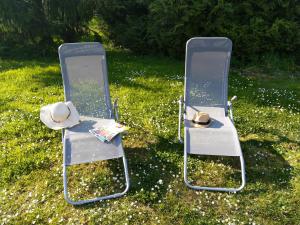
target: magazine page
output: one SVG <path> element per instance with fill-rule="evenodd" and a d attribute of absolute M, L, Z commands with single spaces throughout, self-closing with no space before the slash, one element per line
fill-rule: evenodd
<path fill-rule="evenodd" d="M 129 128 L 124 125 L 123 125 L 119 123 L 115 122 L 108 125 L 99 126 L 99 127 L 90 130 L 88 131 L 101 141 L 104 142 L 111 142 L 115 136 L 116 137 L 119 134 L 124 132 L 128 130 Z"/>

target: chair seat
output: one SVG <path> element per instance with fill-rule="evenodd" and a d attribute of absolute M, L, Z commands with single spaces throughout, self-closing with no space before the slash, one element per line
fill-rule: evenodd
<path fill-rule="evenodd" d="M 96 128 L 103 125 L 107 125 L 111 123 L 115 123 L 113 119 L 102 119 L 90 117 L 80 117 L 81 123 L 73 127 L 65 130 L 64 138 L 65 156 L 65 164 L 69 165 L 92 162 L 100 160 L 105 160 L 122 157 L 124 154 L 120 135 L 115 137 L 112 142 L 108 143 L 104 143 L 99 140 L 93 135 L 88 131 L 91 129 Z"/>
<path fill-rule="evenodd" d="M 223 108 L 207 107 L 194 107 L 196 108 L 187 107 L 186 114 L 184 121 L 185 127 L 185 145 L 189 154 L 213 155 L 230 156 L 239 156 L 242 154 L 236 129 L 228 116 L 225 116 L 225 112 Z M 194 114 L 198 110 L 209 113 L 209 114 L 212 119 L 212 124 L 207 128 L 196 128 L 192 126 L 191 120 Z"/>

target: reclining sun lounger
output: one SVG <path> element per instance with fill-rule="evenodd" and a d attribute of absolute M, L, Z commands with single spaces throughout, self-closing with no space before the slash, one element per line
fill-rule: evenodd
<path fill-rule="evenodd" d="M 185 77 L 184 100 L 180 99 L 179 104 L 179 124 L 178 137 L 181 141 L 181 133 L 182 105 L 183 107 L 184 129 L 184 180 L 187 186 L 193 189 L 200 190 L 225 191 L 235 192 L 241 190 L 245 184 L 245 168 L 243 156 L 240 145 L 237 132 L 233 122 L 232 103 L 227 101 L 228 95 L 228 76 L 232 47 L 232 42 L 227 38 L 199 38 L 191 38 L 186 45 Z M 230 156 L 240 158 L 241 168 L 241 186 L 237 188 L 211 187 L 193 186 L 188 180 L 188 154 L 203 155 Z M 208 128 L 196 128 L 191 125 L 191 121 L 194 115 L 198 111 L 208 113 L 213 120 L 211 124 Z"/>
<path fill-rule="evenodd" d="M 108 123 L 118 118 L 117 109 L 117 101 L 112 107 L 109 90 L 107 75 L 106 58 L 105 51 L 100 43 L 70 43 L 59 46 L 59 55 L 64 87 L 65 101 L 72 101 L 80 115 L 81 123 L 71 128 L 63 130 L 63 151 L 64 155 L 63 164 L 63 171 L 64 193 L 65 199 L 71 204 L 77 205 L 101 200 L 119 197 L 125 194 L 129 187 L 129 178 L 127 165 L 122 144 L 121 136 L 119 135 L 110 143 L 103 143 L 89 133 L 89 130 L 101 125 Z M 72 165 L 94 162 L 100 160 L 107 160 L 121 157 L 123 158 L 124 169 L 125 173 L 126 187 L 122 193 L 118 193 L 86 200 L 73 201 L 69 197 L 68 189 L 67 168 Z"/>

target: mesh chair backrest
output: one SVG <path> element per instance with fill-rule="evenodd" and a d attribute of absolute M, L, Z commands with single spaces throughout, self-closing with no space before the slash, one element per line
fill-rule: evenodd
<path fill-rule="evenodd" d="M 186 49 L 185 78 L 185 102 L 186 106 L 196 106 L 219 107 L 224 107 L 226 113 L 227 111 L 227 98 L 228 72 L 230 64 L 230 60 L 232 47 L 232 42 L 227 38 L 192 38 L 187 42 Z"/>
<path fill-rule="evenodd" d="M 65 98 L 66 101 L 72 101 L 81 116 L 87 116 L 101 118 L 110 118 L 111 106 L 108 83 L 107 76 L 106 57 L 104 49 L 100 43 L 69 43 L 59 46 L 59 55 L 62 75 L 64 84 Z"/>

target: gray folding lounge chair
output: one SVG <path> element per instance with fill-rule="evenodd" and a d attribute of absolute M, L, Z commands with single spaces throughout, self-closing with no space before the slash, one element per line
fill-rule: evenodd
<path fill-rule="evenodd" d="M 181 142 L 181 131 L 182 103 L 183 105 L 184 127 L 184 180 L 187 186 L 193 189 L 200 190 L 225 191 L 234 192 L 241 190 L 245 184 L 245 168 L 244 161 L 237 133 L 233 123 L 232 106 L 230 101 L 227 102 L 228 84 L 228 73 L 232 48 L 232 42 L 227 38 L 193 38 L 188 41 L 186 47 L 185 76 L 184 101 L 180 97 L 179 106 L 179 124 L 178 137 Z M 240 187 L 236 188 L 210 187 L 194 186 L 189 183 L 188 178 L 188 154 L 204 155 L 233 156 L 240 158 L 241 168 L 241 175 L 242 181 Z M 207 128 L 196 128 L 192 126 L 191 121 L 196 111 L 202 111 L 208 113 L 213 120 L 211 126 Z"/>
<path fill-rule="evenodd" d="M 64 194 L 65 198 L 70 204 L 77 205 L 107 199 L 119 197 L 125 194 L 129 187 L 129 178 L 127 164 L 122 145 L 120 134 L 110 143 L 102 143 L 89 133 L 89 130 L 96 127 L 100 124 L 105 124 L 110 122 L 118 117 L 117 110 L 117 100 L 112 108 L 110 97 L 107 76 L 106 58 L 105 51 L 100 43 L 69 43 L 59 46 L 59 55 L 64 87 L 65 101 L 72 101 L 80 115 L 81 123 L 71 128 L 63 130 L 63 153 L 64 151 L 63 170 Z M 126 186 L 125 190 L 121 193 L 117 193 L 92 199 L 75 201 L 71 200 L 68 193 L 67 171 L 67 167 L 73 165 L 92 162 L 100 160 L 105 160 L 123 157 L 123 161 L 125 174 Z"/>

